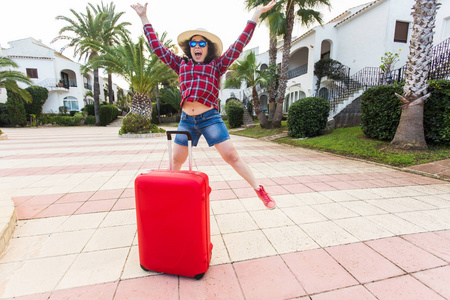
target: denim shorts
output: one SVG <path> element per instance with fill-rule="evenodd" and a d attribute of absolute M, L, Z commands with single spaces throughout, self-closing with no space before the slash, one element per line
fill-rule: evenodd
<path fill-rule="evenodd" d="M 192 136 L 192 146 L 197 146 L 199 140 L 202 135 L 204 136 L 207 142 L 210 147 L 230 139 L 228 131 L 219 113 L 216 109 L 212 109 L 201 114 L 193 116 L 188 115 L 183 110 L 178 128 L 179 131 L 189 131 Z M 188 146 L 187 135 L 176 135 L 174 142 L 183 146 Z"/>

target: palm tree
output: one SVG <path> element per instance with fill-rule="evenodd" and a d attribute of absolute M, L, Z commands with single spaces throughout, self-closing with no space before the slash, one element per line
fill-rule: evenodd
<path fill-rule="evenodd" d="M 75 17 L 75 20 L 64 16 L 57 16 L 56 19 L 68 22 L 70 24 L 60 29 L 59 34 L 52 42 L 59 40 L 68 40 L 68 44 L 61 49 L 62 53 L 67 47 L 74 47 L 74 55 L 79 57 L 79 59 L 85 59 L 88 61 L 97 56 L 101 45 L 104 39 L 103 34 L 106 21 L 108 17 L 108 13 L 102 13 L 94 15 L 87 5 L 86 10 L 86 14 L 80 14 L 72 9 L 70 10 Z M 100 94 L 99 77 L 99 71 L 98 68 L 94 70 L 94 108 L 96 120 L 96 125 L 100 125 L 99 109 L 100 103 L 99 98 Z M 72 32 L 73 36 L 65 35 L 64 34 Z"/>
<path fill-rule="evenodd" d="M 0 88 L 4 88 L 18 94 L 27 102 L 32 102 L 32 97 L 25 89 L 21 89 L 17 84 L 17 82 L 21 82 L 29 85 L 33 83 L 27 76 L 22 73 L 18 71 L 10 70 L 4 70 L 0 72 Z M 16 68 L 19 66 L 15 62 L 10 59 L 6 57 L 0 57 L 0 69 L 7 68 Z"/>
<path fill-rule="evenodd" d="M 243 81 L 246 83 L 247 87 L 251 87 L 252 91 L 252 101 L 255 112 L 258 119 L 261 127 L 265 128 L 269 128 L 269 124 L 268 120 L 263 111 L 261 107 L 257 90 L 257 86 L 259 85 L 263 87 L 267 86 L 271 83 L 269 73 L 265 70 L 260 71 L 260 64 L 256 64 L 256 58 L 254 52 L 250 52 L 243 60 L 238 60 L 230 67 L 231 75 L 225 82 L 225 88 L 232 87 L 236 88 L 240 88 Z"/>
<path fill-rule="evenodd" d="M 396 94 L 402 103 L 402 111 L 400 121 L 394 138 L 390 144 L 394 148 L 406 150 L 424 150 L 428 148 L 425 139 L 423 123 L 423 114 L 425 101 L 430 95 L 427 91 L 428 86 L 427 81 L 431 59 L 431 53 L 433 41 L 433 30 L 435 25 L 437 10 L 440 5 L 436 0 L 417 0 L 412 8 L 413 22 L 413 26 L 410 44 L 410 51 L 407 61 L 407 68 L 405 72 L 405 84 L 403 90 L 404 96 Z"/>
<path fill-rule="evenodd" d="M 283 44 L 282 61 L 280 71 L 280 77 L 277 94 L 278 96 L 277 101 L 277 105 L 274 117 L 272 121 L 272 127 L 281 127 L 282 111 L 287 84 L 290 53 L 293 28 L 296 16 L 300 19 L 302 25 L 307 26 L 316 22 L 323 24 L 320 12 L 312 10 L 320 5 L 325 5 L 330 6 L 329 0 L 281 0 L 282 3 L 285 9 L 286 29 L 283 39 Z"/>
<path fill-rule="evenodd" d="M 122 44 L 114 47 L 103 47 L 104 54 L 98 56 L 91 60 L 90 65 L 93 67 L 105 67 L 122 77 L 130 86 L 133 95 L 130 112 L 133 114 L 138 114 L 148 119 L 151 119 L 152 107 L 149 95 L 151 91 L 155 89 L 159 83 L 166 81 L 176 81 L 178 77 L 175 72 L 162 63 L 160 59 L 155 55 L 151 53 L 150 47 L 143 36 L 140 36 L 136 44 L 132 42 L 128 35 L 122 34 Z M 170 48 L 171 40 L 164 44 Z M 161 40 L 162 42 L 167 34 L 163 34 Z"/>
<path fill-rule="evenodd" d="M 269 66 L 274 73 L 272 75 L 274 78 L 277 70 L 276 62 L 278 49 L 277 48 L 277 38 L 284 35 L 286 26 L 285 21 L 284 15 L 281 11 L 282 7 L 281 3 L 277 3 L 269 12 L 262 14 L 260 18 L 261 22 L 266 22 L 270 30 L 269 37 Z M 273 80 L 268 89 L 269 97 L 269 120 L 273 119 L 275 112 L 275 106 L 277 91 L 277 80 Z M 271 0 L 246 0 L 247 8 L 250 9 L 254 8 L 260 5 L 267 5 Z"/>
<path fill-rule="evenodd" d="M 124 12 L 115 13 L 115 4 L 112 2 L 106 6 L 102 3 L 96 7 L 90 3 L 88 4 L 92 9 L 96 15 L 103 13 L 106 13 L 108 16 L 104 24 L 103 41 L 103 45 L 107 45 L 111 46 L 119 44 L 119 35 L 121 32 L 129 34 L 129 32 L 125 27 L 132 24 L 128 22 L 117 23 Z M 108 75 L 108 95 L 110 105 L 115 101 L 114 96 L 112 80 L 112 76 L 111 72 L 107 69 Z"/>

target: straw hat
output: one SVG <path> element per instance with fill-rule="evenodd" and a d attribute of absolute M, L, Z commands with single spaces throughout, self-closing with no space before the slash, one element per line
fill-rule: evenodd
<path fill-rule="evenodd" d="M 186 31 L 182 33 L 178 36 L 177 41 L 180 47 L 185 53 L 186 54 L 190 53 L 190 49 L 186 47 L 186 41 L 190 41 L 193 36 L 197 36 L 198 35 L 202 36 L 206 38 L 214 44 L 216 49 L 215 54 L 216 57 L 220 57 L 222 53 L 223 49 L 223 45 L 222 42 L 219 37 L 202 28 Z"/>

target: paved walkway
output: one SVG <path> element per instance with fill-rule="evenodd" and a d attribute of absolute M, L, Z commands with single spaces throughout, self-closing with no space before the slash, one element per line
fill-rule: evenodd
<path fill-rule="evenodd" d="M 117 128 L 74 127 L 70 128 L 7 129 L 8 140 L 0 142 L 0 190 L 3 221 L 8 207 L 5 199 L 13 199 L 18 220 L 13 236 L 0 258 L 0 298 L 39 299 L 325 299 L 450 299 L 450 182 L 359 161 L 351 160 L 328 154 L 235 136 L 231 137 L 240 154 L 251 167 L 256 176 L 277 201 L 278 209 L 267 211 L 249 186 L 203 140 L 194 151 L 194 168 L 207 173 L 211 181 L 211 228 L 214 247 L 211 267 L 202 280 L 145 272 L 139 267 L 134 204 L 134 178 L 143 170 L 168 167 L 166 138 L 126 139 L 117 137 Z"/>

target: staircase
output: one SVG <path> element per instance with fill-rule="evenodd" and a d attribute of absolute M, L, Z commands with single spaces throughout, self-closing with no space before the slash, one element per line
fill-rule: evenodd
<path fill-rule="evenodd" d="M 376 67 L 367 67 L 350 76 L 350 68 L 346 67 L 346 74 L 342 80 L 333 81 L 329 87 L 329 92 L 328 97 L 332 112 L 329 118 L 332 118 L 354 100 L 361 96 L 366 89 L 372 87 L 388 84 L 386 78 L 390 78 L 391 82 L 402 82 L 405 78 L 406 65 L 391 72 L 388 77 L 384 74 L 380 68 Z M 429 80 L 442 79 L 450 79 L 450 38 L 433 47 L 432 58 L 428 78 Z"/>

